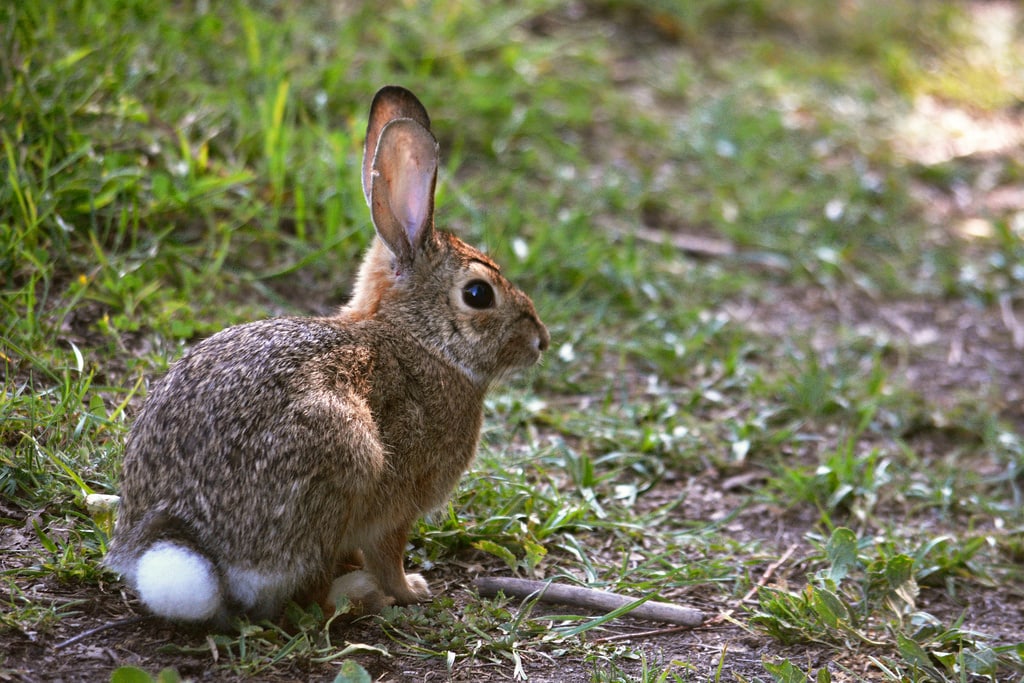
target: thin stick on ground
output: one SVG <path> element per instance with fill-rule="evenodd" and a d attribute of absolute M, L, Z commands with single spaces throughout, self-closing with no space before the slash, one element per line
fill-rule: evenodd
<path fill-rule="evenodd" d="M 500 577 L 481 577 L 474 582 L 482 597 L 493 597 L 500 592 L 509 597 L 524 599 L 536 596 L 540 601 L 561 604 L 604 612 L 610 612 L 635 602 L 633 598 L 599 590 L 540 581 Z M 704 619 L 704 613 L 691 607 L 661 602 L 648 601 L 638 605 L 628 612 L 629 616 L 636 618 L 684 625 L 690 627 L 700 625 Z"/>
<path fill-rule="evenodd" d="M 773 574 L 790 558 L 797 548 L 795 544 L 789 547 L 780 558 L 770 565 L 750 590 L 741 598 L 733 602 L 731 607 L 727 610 L 698 625 L 703 626 L 710 626 L 731 619 L 737 608 L 752 598 L 770 579 Z M 673 633 L 694 628 L 686 624 L 664 628 L 628 634 L 617 634 L 596 639 L 593 641 L 599 643 L 638 638 L 644 638 Z"/>
<path fill-rule="evenodd" d="M 74 636 L 54 645 L 54 650 L 60 650 L 106 630 L 116 628 L 132 625 L 138 623 L 155 619 L 153 615 L 141 615 L 108 622 L 82 632 Z"/>

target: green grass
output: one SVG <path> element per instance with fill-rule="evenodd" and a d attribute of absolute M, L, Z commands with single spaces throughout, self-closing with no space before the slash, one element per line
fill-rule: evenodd
<path fill-rule="evenodd" d="M 173 642 L 175 662 L 201 661 L 241 677 L 337 667 L 353 681 L 396 656 L 403 666 L 455 675 L 569 665 L 592 680 L 823 680 L 845 671 L 891 681 L 1023 680 L 1024 636 L 968 611 L 972 600 L 1018 600 L 1022 592 L 1024 439 L 1003 385 L 914 384 L 906 370 L 932 373 L 925 347 L 881 328 L 909 302 L 999 321 L 1000 306 L 1019 304 L 1024 271 L 1020 209 L 980 209 L 990 236 L 970 239 L 927 211 L 931 198 L 1019 186 L 1024 170 L 1019 151 L 922 163 L 899 152 L 900 124 L 918 96 L 931 95 L 978 112 L 1004 112 L 1023 87 L 1002 65 L 1024 59 L 1017 49 L 980 63 L 968 7 L 954 2 L 869 1 L 826 12 L 815 0 L 685 3 L 600 2 L 326 4 L 93 2 L 7 3 L 0 10 L 0 502 L 0 523 L 12 549 L 0 562 L 0 638 L 30 631 L 57 641 L 84 612 L 81 602 L 45 602 L 27 590 L 37 583 L 117 604 L 116 583 L 99 566 L 111 526 L 84 510 L 87 493 L 115 493 L 124 438 L 151 382 L 190 344 L 230 324 L 280 314 L 319 314 L 342 304 L 371 228 L 357 178 L 366 108 L 378 86 L 396 81 L 418 92 L 430 111 L 443 153 L 437 208 L 441 223 L 490 251 L 534 300 L 554 339 L 544 363 L 491 394 L 479 460 L 446 509 L 417 524 L 407 562 L 450 586 L 469 586 L 471 567 L 700 603 L 713 613 L 729 609 L 785 549 L 776 528 L 800 549 L 732 622 L 770 656 L 753 669 L 724 650 L 700 662 L 646 641 L 603 640 L 612 625 L 515 601 L 451 594 L 426 605 L 386 612 L 349 643 L 311 614 L 291 614 L 291 630 L 260 623 L 209 642 Z M 732 245 L 728 255 L 689 256 L 670 244 L 676 232 Z M 787 646 L 817 647 L 814 671 Z M 999 92 L 974 85 L 996 70 Z M 711 630 L 679 636 L 699 643 Z"/>

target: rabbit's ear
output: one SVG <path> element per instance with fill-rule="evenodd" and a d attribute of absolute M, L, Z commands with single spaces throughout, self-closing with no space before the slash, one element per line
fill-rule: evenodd
<path fill-rule="evenodd" d="M 385 126 L 395 119 L 404 118 L 412 119 L 429 131 L 430 127 L 430 119 L 424 107 L 412 92 L 399 86 L 385 86 L 376 93 L 371 105 L 364 146 L 362 170 L 362 186 L 367 204 L 370 205 L 371 176 L 373 160 L 377 150 L 381 133 Z"/>
<path fill-rule="evenodd" d="M 388 246 L 401 265 L 411 265 L 416 253 L 433 232 L 434 193 L 438 162 L 438 144 L 432 133 L 414 120 L 405 118 L 391 121 L 382 129 L 371 171 L 370 205 L 372 218 L 378 234 Z"/>

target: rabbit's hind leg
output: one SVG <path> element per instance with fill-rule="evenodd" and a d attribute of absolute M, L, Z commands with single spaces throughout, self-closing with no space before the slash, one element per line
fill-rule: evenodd
<path fill-rule="evenodd" d="M 256 619 L 273 617 L 294 592 L 295 584 L 294 572 L 278 571 L 233 565 L 228 565 L 224 571 L 225 586 L 233 605 L 237 607 L 237 611 Z"/>
<path fill-rule="evenodd" d="M 429 599 L 431 592 L 424 578 L 418 574 L 406 574 L 404 570 L 404 555 L 409 525 L 403 525 L 381 534 L 374 543 L 364 548 L 366 570 L 375 578 L 383 593 L 400 605 L 413 604 Z"/>
<path fill-rule="evenodd" d="M 352 606 L 352 613 L 358 615 L 378 612 L 384 607 L 394 604 L 394 599 L 384 594 L 376 580 L 369 572 L 362 570 L 355 570 L 344 574 L 334 579 L 324 605 L 325 610 L 333 611 L 341 598 L 347 598 Z"/>

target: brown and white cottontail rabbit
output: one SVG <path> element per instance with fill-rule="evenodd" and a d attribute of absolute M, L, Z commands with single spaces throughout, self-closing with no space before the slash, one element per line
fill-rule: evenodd
<path fill-rule="evenodd" d="M 475 455 L 481 424 L 483 397 L 490 382 L 506 371 L 536 363 L 550 338 L 528 297 L 505 279 L 492 259 L 446 232 L 435 230 L 433 216 L 438 149 L 425 108 L 410 91 L 389 85 L 378 92 L 371 105 L 361 179 L 377 234 L 360 267 L 351 301 L 331 317 L 271 319 L 227 328 L 191 348 L 153 389 L 128 437 L 121 481 L 122 503 L 106 564 L 124 577 L 152 612 L 175 621 L 226 623 L 232 616 L 273 617 L 288 599 L 330 605 L 342 593 L 372 609 L 388 603 L 408 604 L 430 597 L 424 578 L 403 572 L 403 555 L 410 526 L 420 515 L 443 504 Z"/>

